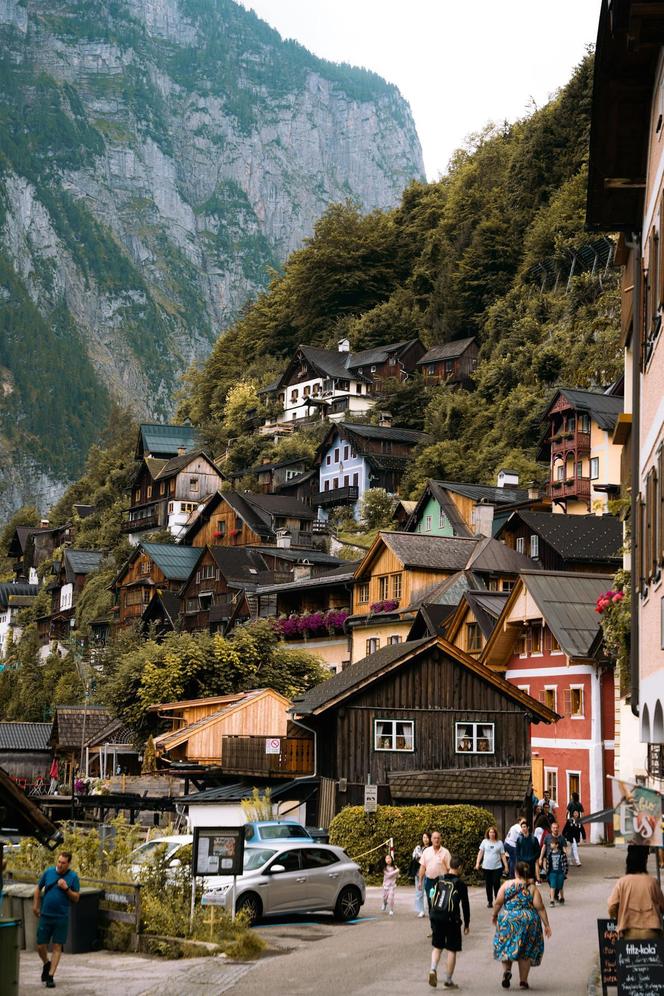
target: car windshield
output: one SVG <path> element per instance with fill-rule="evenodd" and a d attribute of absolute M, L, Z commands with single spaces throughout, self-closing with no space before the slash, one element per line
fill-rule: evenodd
<path fill-rule="evenodd" d="M 293 837 L 302 838 L 300 837 L 308 838 L 308 833 L 304 828 L 298 825 L 286 824 L 263 826 L 260 831 L 262 839 L 268 840 L 289 838 Z"/>
<path fill-rule="evenodd" d="M 141 864 L 148 862 L 154 858 L 158 853 L 163 860 L 167 860 L 182 846 L 181 842 L 169 842 L 161 840 L 152 840 L 137 848 L 132 857 L 132 862 Z"/>
<path fill-rule="evenodd" d="M 254 848 L 245 850 L 244 855 L 244 872 L 255 870 L 261 867 L 274 856 L 278 852 L 276 850 L 267 848 Z"/>

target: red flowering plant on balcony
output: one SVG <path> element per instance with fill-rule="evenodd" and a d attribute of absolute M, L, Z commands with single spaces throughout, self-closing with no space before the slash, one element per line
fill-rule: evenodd
<path fill-rule="evenodd" d="M 391 612 L 397 609 L 399 605 L 399 601 L 394 599 L 389 599 L 374 603 L 369 607 L 372 614 L 384 613 Z"/>
<path fill-rule="evenodd" d="M 625 694 L 629 691 L 630 681 L 629 652 L 631 628 L 631 579 L 629 571 L 620 571 L 615 575 L 613 588 L 601 594 L 597 600 L 595 610 L 601 617 L 601 623 L 605 651 L 609 657 L 615 660 L 620 680 L 621 693 Z"/>
<path fill-rule="evenodd" d="M 292 639 L 300 637 L 306 638 L 311 635 L 320 635 L 342 631 L 345 622 L 350 614 L 345 610 L 330 610 L 326 612 L 317 612 L 298 615 L 294 614 L 286 618 L 274 620 L 275 627 L 282 637 Z"/>

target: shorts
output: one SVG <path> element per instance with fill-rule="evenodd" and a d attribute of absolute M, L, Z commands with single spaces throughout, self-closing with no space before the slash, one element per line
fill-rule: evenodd
<path fill-rule="evenodd" d="M 47 944 L 51 941 L 56 944 L 64 945 L 67 940 L 69 920 L 68 917 L 54 917 L 46 915 L 40 915 L 37 928 L 36 936 L 37 944 Z"/>
<path fill-rule="evenodd" d="M 549 870 L 547 878 L 549 888 L 555 891 L 558 891 L 564 889 L 565 876 L 563 871 L 557 871 Z"/>
<path fill-rule="evenodd" d="M 461 923 L 432 917 L 430 921 L 432 928 L 432 946 L 440 950 L 444 949 L 448 951 L 457 952 L 462 951 L 462 940 Z"/>

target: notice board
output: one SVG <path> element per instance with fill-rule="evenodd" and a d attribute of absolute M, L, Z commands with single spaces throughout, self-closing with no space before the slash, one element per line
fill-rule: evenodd
<path fill-rule="evenodd" d="M 617 924 L 615 920 L 603 919 L 597 919 L 599 945 L 600 975 L 603 996 L 607 996 L 607 987 L 617 987 L 616 944 L 618 939 Z"/>
<path fill-rule="evenodd" d="M 616 946 L 617 960 L 618 996 L 664 996 L 664 939 L 659 938 L 650 940 L 618 940 Z"/>

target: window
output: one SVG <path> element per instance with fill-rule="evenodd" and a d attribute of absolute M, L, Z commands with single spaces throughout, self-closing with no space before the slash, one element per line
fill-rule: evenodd
<path fill-rule="evenodd" d="M 304 387 L 303 391 L 303 395 L 304 397 L 308 397 L 311 393 L 311 387 L 308 385 Z"/>
<path fill-rule="evenodd" d="M 349 475 L 344 475 L 344 487 L 348 487 L 350 482 L 350 478 Z"/>
<path fill-rule="evenodd" d="M 572 414 L 567 417 L 567 432 L 574 432 L 576 429 L 576 415 Z"/>
<path fill-rule="evenodd" d="M 200 485 L 198 477 L 190 477 L 189 488 L 192 493 L 198 493 Z"/>
<path fill-rule="evenodd" d="M 142 559 L 140 567 L 140 573 L 143 575 L 149 575 L 151 568 L 151 562 L 147 559 Z"/>
<path fill-rule="evenodd" d="M 199 605 L 198 598 L 188 598 L 186 601 L 186 613 L 190 614 L 198 612 L 198 607 Z"/>
<path fill-rule="evenodd" d="M 370 370 L 371 373 L 376 373 L 377 368 L 376 365 L 371 365 Z"/>
<path fill-rule="evenodd" d="M 577 461 L 576 468 L 576 475 L 577 479 L 579 479 L 583 477 L 583 462 L 581 461 Z"/>
<path fill-rule="evenodd" d="M 181 511 L 187 513 L 191 513 L 196 507 L 196 503 L 192 502 L 182 502 L 180 505 Z"/>
<path fill-rule="evenodd" d="M 495 727 L 493 723 L 462 723 L 455 723 L 455 731 L 456 753 L 495 753 L 494 738 Z"/>
<path fill-rule="evenodd" d="M 226 524 L 224 519 L 217 519 L 216 531 L 220 537 L 224 537 L 226 530 Z"/>
<path fill-rule="evenodd" d="M 449 359 L 445 361 L 445 373 L 448 375 L 452 373 L 453 371 L 454 365 L 453 360 Z"/>
<path fill-rule="evenodd" d="M 555 480 L 560 481 L 564 480 L 565 472 L 565 468 L 563 462 L 557 462 L 555 466 Z"/>
<path fill-rule="evenodd" d="M 358 486 L 359 484 L 359 473 L 357 472 L 353 474 L 353 486 Z"/>
<path fill-rule="evenodd" d="M 215 575 L 215 569 L 214 565 L 207 564 L 209 565 L 203 565 L 200 572 L 202 580 L 213 579 Z"/>
<path fill-rule="evenodd" d="M 561 654 L 562 652 L 560 645 L 557 639 L 553 633 L 549 629 L 548 631 L 550 647 L 551 654 Z"/>
<path fill-rule="evenodd" d="M 394 355 L 390 355 L 388 359 L 388 365 L 392 366 L 396 365 L 396 358 Z"/>
<path fill-rule="evenodd" d="M 334 459 L 335 463 L 339 463 L 339 458 L 340 450 L 338 447 L 334 449 Z"/>
<path fill-rule="evenodd" d="M 392 575 L 392 598 L 398 600 L 401 598 L 402 590 L 402 573 Z"/>
<path fill-rule="evenodd" d="M 531 534 L 530 539 L 530 557 L 533 559 L 537 559 L 539 556 L 539 536 L 535 534 Z"/>
<path fill-rule="evenodd" d="M 530 640 L 530 651 L 532 655 L 541 655 L 543 646 L 542 635 L 542 625 L 540 621 L 532 623 L 529 628 Z"/>
<path fill-rule="evenodd" d="M 482 635 L 479 624 L 476 622 L 466 623 L 465 629 L 466 637 L 466 651 L 470 653 L 475 652 L 479 652 L 482 648 Z"/>
<path fill-rule="evenodd" d="M 333 489 L 337 489 L 339 485 L 339 479 L 335 477 L 333 480 Z"/>
<path fill-rule="evenodd" d="M 366 640 L 366 655 L 368 656 L 373 653 L 380 649 L 380 638 L 373 637 Z"/>
<path fill-rule="evenodd" d="M 427 515 L 426 517 L 425 515 L 425 531 L 427 532 L 431 532 L 432 526 L 432 517 L 431 515 Z"/>
<path fill-rule="evenodd" d="M 568 801 L 571 801 L 572 794 L 575 793 L 580 796 L 581 792 L 581 773 L 577 771 L 567 771 L 567 789 Z"/>
<path fill-rule="evenodd" d="M 174 503 L 169 501 L 168 506 L 168 515 L 173 514 L 174 510 Z"/>
<path fill-rule="evenodd" d="M 329 466 L 331 465 L 331 456 L 329 453 L 326 457 L 326 465 Z"/>
<path fill-rule="evenodd" d="M 590 461 L 590 476 L 592 480 L 597 480 L 599 477 L 599 457 L 592 457 Z"/>
<path fill-rule="evenodd" d="M 526 694 L 530 694 L 530 686 L 528 685 L 518 685 L 517 688 Z"/>
<path fill-rule="evenodd" d="M 369 599 L 369 582 L 363 582 L 358 585 L 358 601 L 360 604 L 364 604 L 368 603 Z"/>
<path fill-rule="evenodd" d="M 549 792 L 550 797 L 553 802 L 557 804 L 558 796 L 558 772 L 557 768 L 548 768 L 544 767 L 544 790 Z"/>
<path fill-rule="evenodd" d="M 435 364 L 429 364 L 427 367 L 427 374 L 431 376 L 435 375 L 436 371 L 436 369 Z"/>
<path fill-rule="evenodd" d="M 379 751 L 383 750 L 396 751 L 414 751 L 414 721 L 386 720 L 380 719 L 374 721 L 374 750 Z"/>
<path fill-rule="evenodd" d="M 544 690 L 541 694 L 541 701 L 550 709 L 555 712 L 557 712 L 557 686 L 545 686 Z"/>
<path fill-rule="evenodd" d="M 299 396 L 299 392 L 296 388 L 291 391 L 291 403 L 295 402 L 297 401 Z"/>
<path fill-rule="evenodd" d="M 514 580 L 502 579 L 501 586 L 501 590 L 504 592 L 511 592 L 514 587 L 516 582 Z"/>
<path fill-rule="evenodd" d="M 378 577 L 379 591 L 379 600 L 383 601 L 389 598 L 389 577 L 386 575 Z"/>
<path fill-rule="evenodd" d="M 360 383 L 356 383 L 356 394 L 361 395 L 362 393 L 362 386 Z"/>
<path fill-rule="evenodd" d="M 443 529 L 447 528 L 447 518 L 444 512 L 441 509 L 439 519 L 439 529 Z"/>
<path fill-rule="evenodd" d="M 527 657 L 527 626 L 521 626 L 517 639 L 517 652 L 520 657 Z"/>
<path fill-rule="evenodd" d="M 152 497 L 152 485 L 148 485 L 146 490 L 146 494 L 148 499 Z"/>
<path fill-rule="evenodd" d="M 565 714 L 573 718 L 584 718 L 584 690 L 583 686 L 572 686 L 566 691 L 565 698 Z"/>
<path fill-rule="evenodd" d="M 393 635 L 388 638 L 388 645 L 396 645 L 401 643 L 402 639 L 401 635 Z"/>
<path fill-rule="evenodd" d="M 159 495 L 162 496 L 165 494 L 165 483 L 161 482 L 159 486 Z"/>
<path fill-rule="evenodd" d="M 330 484 L 329 480 L 325 480 L 324 483 L 324 491 L 329 491 L 329 484 Z"/>
<path fill-rule="evenodd" d="M 344 460 L 348 460 L 349 456 L 349 448 L 348 446 L 344 446 L 343 451 L 343 458 Z"/>
<path fill-rule="evenodd" d="M 326 850 L 310 847 L 302 849 L 302 867 L 306 869 L 309 868 L 314 869 L 328 866 L 339 862 L 337 855 L 331 850 Z"/>
<path fill-rule="evenodd" d="M 517 537 L 516 542 L 516 552 L 522 554 L 525 552 L 525 537 Z"/>
<path fill-rule="evenodd" d="M 236 516 L 235 521 L 235 530 L 239 532 L 242 530 L 243 524 L 243 520 L 238 516 Z"/>
<path fill-rule="evenodd" d="M 499 582 L 497 578 L 490 578 L 488 581 L 488 590 L 495 592 L 499 591 Z"/>
<path fill-rule="evenodd" d="M 581 432 L 588 433 L 590 432 L 590 418 L 588 414 L 581 414 L 579 417 L 579 429 Z"/>

